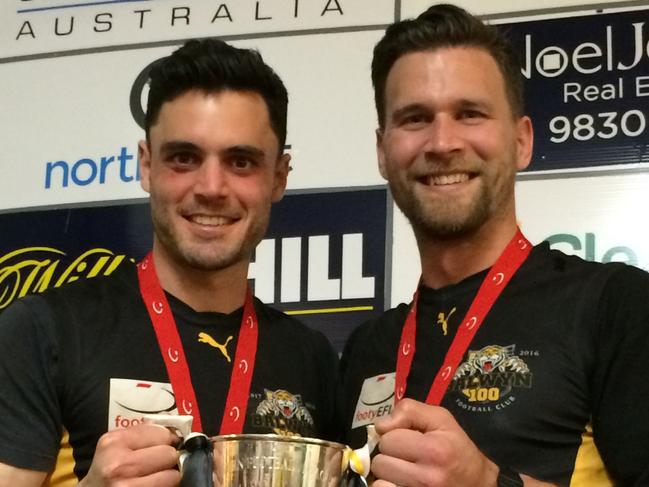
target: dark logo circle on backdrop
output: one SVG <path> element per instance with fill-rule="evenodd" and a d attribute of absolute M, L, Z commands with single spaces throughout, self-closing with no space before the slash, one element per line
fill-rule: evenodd
<path fill-rule="evenodd" d="M 129 100 L 131 114 L 136 123 L 143 129 L 145 128 L 145 107 L 142 102 L 142 95 L 147 84 L 151 67 L 163 58 L 155 60 L 147 65 L 137 76 L 131 88 Z"/>

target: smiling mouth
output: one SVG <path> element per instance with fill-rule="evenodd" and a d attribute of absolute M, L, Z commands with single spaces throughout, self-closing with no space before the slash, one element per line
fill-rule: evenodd
<path fill-rule="evenodd" d="M 190 222 L 205 226 L 209 226 L 216 227 L 231 224 L 235 221 L 235 219 L 222 216 L 202 215 L 191 215 L 187 217 Z"/>
<path fill-rule="evenodd" d="M 424 175 L 417 178 L 419 182 L 428 186 L 447 186 L 464 183 L 475 177 L 475 173 L 461 172 L 456 173 L 442 174 L 434 174 Z"/>

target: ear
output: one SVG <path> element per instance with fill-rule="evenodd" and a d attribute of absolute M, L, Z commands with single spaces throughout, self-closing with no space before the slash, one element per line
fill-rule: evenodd
<path fill-rule="evenodd" d="M 287 184 L 288 173 L 290 172 L 291 168 L 289 164 L 291 158 L 291 154 L 283 153 L 277 160 L 275 165 L 272 195 L 272 201 L 277 202 L 281 200 L 284 194 Z"/>
<path fill-rule="evenodd" d="M 517 122 L 516 131 L 517 129 L 517 168 L 519 171 L 527 168 L 532 158 L 533 144 L 533 128 L 531 120 L 529 116 L 522 116 Z"/>
<path fill-rule="evenodd" d="M 143 190 L 149 193 L 150 191 L 150 177 L 151 157 L 149 143 L 145 140 L 140 140 L 138 143 L 138 156 L 140 172 L 140 184 Z"/>
<path fill-rule="evenodd" d="M 376 147 L 378 164 L 378 168 L 380 173 L 382 177 L 386 180 L 388 179 L 385 164 L 385 155 L 383 147 L 384 136 L 383 132 L 381 128 L 377 128 L 375 131 L 376 139 Z"/>

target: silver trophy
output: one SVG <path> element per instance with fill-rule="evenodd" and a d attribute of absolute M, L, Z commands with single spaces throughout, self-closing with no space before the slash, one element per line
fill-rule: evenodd
<path fill-rule="evenodd" d="M 244 434 L 217 436 L 209 438 L 201 434 L 191 433 L 191 419 L 185 416 L 165 415 L 147 415 L 145 421 L 173 429 L 184 441 L 179 463 L 183 479 L 181 486 L 207 487 L 343 487 L 352 471 L 364 479 L 369 472 L 370 454 L 378 440 L 372 428 L 368 428 L 368 444 L 356 451 L 342 444 L 318 439 L 295 436 L 283 436 L 271 434 Z"/>
<path fill-rule="evenodd" d="M 317 439 L 285 436 L 256 434 L 219 436 L 212 438 L 214 466 L 214 486 L 222 487 L 339 487 L 345 479 L 348 468 L 348 448 L 341 444 Z"/>

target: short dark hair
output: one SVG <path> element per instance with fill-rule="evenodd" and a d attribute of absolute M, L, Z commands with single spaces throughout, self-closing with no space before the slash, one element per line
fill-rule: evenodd
<path fill-rule="evenodd" d="M 153 64 L 149 76 L 149 91 L 145 121 L 145 132 L 148 141 L 150 129 L 157 121 L 162 105 L 191 90 L 198 90 L 211 93 L 227 90 L 256 92 L 264 99 L 268 110 L 271 126 L 279 142 L 279 151 L 282 152 L 286 140 L 288 95 L 285 86 L 275 71 L 264 62 L 262 56 L 256 50 L 235 48 L 218 39 L 210 38 L 199 40 L 190 40 L 170 55 Z"/>
<path fill-rule="evenodd" d="M 496 62 L 503 76 L 507 96 L 514 116 L 521 116 L 524 110 L 523 91 L 519 60 L 510 43 L 497 27 L 486 24 L 463 9 L 450 4 L 440 4 L 432 6 L 416 18 L 398 22 L 388 27 L 384 36 L 375 46 L 372 64 L 372 78 L 375 94 L 375 102 L 380 127 L 384 128 L 385 118 L 385 92 L 387 77 L 394 63 L 402 56 L 409 53 L 436 49 L 444 47 L 467 46 L 481 48 L 488 52 Z"/>

